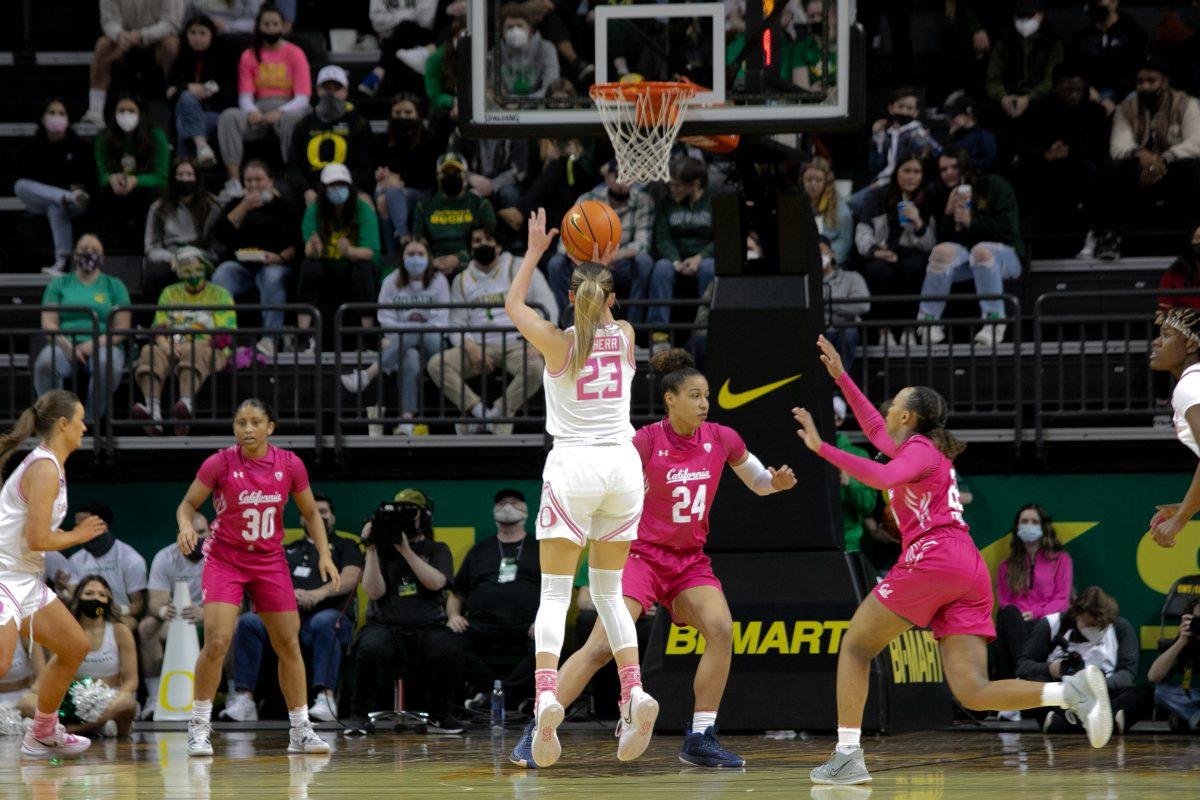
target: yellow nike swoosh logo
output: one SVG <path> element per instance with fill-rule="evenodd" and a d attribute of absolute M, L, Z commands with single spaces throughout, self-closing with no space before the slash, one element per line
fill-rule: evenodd
<path fill-rule="evenodd" d="M 803 374 L 797 374 L 790 377 L 749 390 L 736 393 L 730 390 L 730 382 L 727 378 L 718 395 L 718 404 L 720 408 L 727 410 L 733 410 L 760 398 L 767 394 L 800 378 Z"/>

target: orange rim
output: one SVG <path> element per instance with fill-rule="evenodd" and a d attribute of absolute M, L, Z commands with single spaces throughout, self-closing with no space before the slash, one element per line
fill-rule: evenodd
<path fill-rule="evenodd" d="M 589 90 L 590 96 L 594 99 L 613 101 L 620 100 L 634 101 L 639 97 L 644 95 L 656 98 L 669 93 L 675 94 L 680 101 L 684 101 L 694 96 L 697 87 L 693 84 L 685 82 L 667 82 L 642 81 L 630 83 L 623 83 L 617 82 L 592 85 Z"/>

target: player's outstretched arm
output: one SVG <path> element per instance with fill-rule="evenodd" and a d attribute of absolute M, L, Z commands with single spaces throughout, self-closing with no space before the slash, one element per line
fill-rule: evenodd
<path fill-rule="evenodd" d="M 761 496 L 767 495 L 793 488 L 797 482 L 793 471 L 786 464 L 778 469 L 764 466 L 760 460 L 747 450 L 740 462 L 730 465 L 734 472 L 750 490 Z"/>
<path fill-rule="evenodd" d="M 545 210 L 540 208 L 530 215 L 527 252 L 506 296 L 505 310 L 523 337 L 533 345 L 549 364 L 561 365 L 565 361 L 569 345 L 568 337 L 551 322 L 545 319 L 525 302 L 532 280 L 533 272 L 558 232 L 556 228 L 547 230 Z"/>

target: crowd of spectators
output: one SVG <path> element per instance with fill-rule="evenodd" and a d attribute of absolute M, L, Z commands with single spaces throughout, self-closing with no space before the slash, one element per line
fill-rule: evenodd
<path fill-rule="evenodd" d="M 347 392 L 361 392 L 380 373 L 399 376 L 400 412 L 407 419 L 427 409 L 424 373 L 464 415 L 459 431 L 502 433 L 510 428 L 487 417 L 512 417 L 537 390 L 539 364 L 516 334 L 450 333 L 458 325 L 476 326 L 481 314 L 418 308 L 432 303 L 496 301 L 522 248 L 521 231 L 529 212 L 542 205 L 554 220 L 580 198 L 607 201 L 621 218 L 623 235 L 614 260 L 615 284 L 651 350 L 705 339 L 667 329 L 685 316 L 657 299 L 706 298 L 715 274 L 712 197 L 746 189 L 748 163 L 677 143 L 666 183 L 634 185 L 622 181 L 606 139 L 469 139 L 458 132 L 457 52 L 466 3 L 370 1 L 369 18 L 384 55 L 358 84 L 293 30 L 295 6 L 252 0 L 104 0 L 85 120 L 101 126 L 91 154 L 70 125 L 70 110 L 57 98 L 45 104 L 14 189 L 30 213 L 48 217 L 55 254 L 47 304 L 80 300 L 101 312 L 130 298 L 103 270 L 103 251 L 144 255 L 143 296 L 152 301 L 175 279 L 181 247 L 203 251 L 209 292 L 221 287 L 238 303 L 314 305 L 327 317 L 343 302 L 412 305 L 411 311 L 359 314 L 362 327 L 385 327 L 376 358 L 343 378 Z M 1200 117 L 1196 33 L 1178 13 L 1150 33 L 1113 0 L 1096 0 L 1051 26 L 1042 0 L 1020 0 L 1002 9 L 960 0 L 944 19 L 945 58 L 961 52 L 972 65 L 927 84 L 892 88 L 856 146 L 808 135 L 784 174 L 784 189 L 807 195 L 829 251 L 825 279 L 833 298 L 863 301 L 840 309 L 834 324 L 848 363 L 860 344 L 938 345 L 945 341 L 942 297 L 964 282 L 979 296 L 1009 291 L 1029 267 L 1031 236 L 1067 232 L 1082 258 L 1116 259 L 1130 229 L 1194 230 L 1200 210 Z M 594 76 L 586 24 L 547 0 L 508 3 L 498 14 L 502 93 L 570 105 L 585 93 Z M 140 387 L 153 432 L 164 415 L 153 410 L 164 379 L 132 353 L 91 354 L 92 343 L 77 334 L 41 351 L 34 367 L 39 388 L 107 363 Z M 789 4 L 783 15 L 782 79 L 823 92 L 834 75 L 821 33 L 836 20 L 816 1 Z M 561 249 L 548 257 L 533 291 L 551 320 L 571 323 L 566 287 L 573 264 Z M 990 348 L 1005 340 L 1009 323 L 1003 300 L 980 300 L 976 346 Z M 256 345 L 261 354 L 313 348 L 313 339 L 263 334 Z M 309 314 L 263 309 L 263 327 L 311 326 Z M 737 3 L 730 3 L 726 34 L 734 63 L 746 30 Z M 204 371 L 180 368 L 173 399 L 186 405 L 190 399 Z M 910 319 L 905 331 L 860 333 L 859 321 Z M 503 372 L 499 396 L 482 400 L 472 379 Z M 868 302 L 870 296 L 921 294 L 927 302 Z M 1187 269 L 1172 268 L 1163 285 L 1190 285 Z M 373 135 L 367 116 L 386 116 L 386 133 Z M 82 290 L 99 279 L 107 285 L 88 302 Z M 82 271 L 86 252 L 99 254 L 99 269 Z M 132 74 L 137 88 L 159 87 L 149 98 L 129 92 Z M 88 410 L 102 417 L 105 398 L 93 398 Z M 490 311 L 486 328 L 504 323 L 502 312 Z M 424 432 L 425 426 L 400 424 L 399 433 Z M 47 333 L 64 328 L 47 314 Z M 746 248 L 760 249 L 754 230 Z"/>

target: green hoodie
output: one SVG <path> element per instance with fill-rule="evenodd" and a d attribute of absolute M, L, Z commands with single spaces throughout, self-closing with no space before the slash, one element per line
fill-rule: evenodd
<path fill-rule="evenodd" d="M 659 203 L 654 232 L 655 249 L 659 257 L 674 262 L 690 257 L 698 253 L 705 257 L 712 257 L 714 252 L 712 202 L 710 194 L 706 189 L 694 203 L 677 203 L 669 194 Z"/>
<path fill-rule="evenodd" d="M 844 536 L 844 547 L 846 552 L 860 552 L 863 532 L 862 520 L 867 517 L 874 511 L 879 495 L 878 491 L 851 477 L 848 485 L 840 486 Z M 870 457 L 865 450 L 853 444 L 845 433 L 837 432 L 835 446 L 842 451 L 865 458 Z"/>
<path fill-rule="evenodd" d="M 496 216 L 491 203 L 468 190 L 459 198 L 450 199 L 440 189 L 419 201 L 414 212 L 412 231 L 414 237 L 426 239 L 430 243 L 433 258 L 454 254 L 458 255 L 462 268 L 470 261 L 469 229 L 478 223 L 494 228 L 496 224 Z"/>

